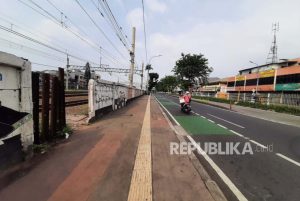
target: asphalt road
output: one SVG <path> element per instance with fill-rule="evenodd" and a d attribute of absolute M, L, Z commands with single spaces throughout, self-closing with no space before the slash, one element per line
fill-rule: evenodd
<path fill-rule="evenodd" d="M 188 115 L 181 112 L 178 105 L 178 98 L 161 94 L 155 95 L 161 103 L 181 125 L 186 131 L 190 133 L 195 142 L 200 143 L 201 148 L 205 150 L 205 142 L 218 142 L 223 151 L 227 143 L 240 143 L 238 149 L 241 153 L 246 143 L 251 145 L 253 154 L 247 153 L 244 155 L 233 154 L 229 155 L 219 154 L 208 154 L 214 163 L 219 167 L 246 199 L 251 200 L 277 200 L 300 201 L 300 129 L 295 127 L 247 116 L 235 112 L 203 104 L 192 102 L 192 107 L 193 113 Z M 219 185 L 229 200 L 236 200 L 236 193 L 233 192 L 231 186 L 216 171 L 211 165 L 202 155 L 198 154 L 198 158 L 210 173 L 212 178 L 217 181 Z"/>

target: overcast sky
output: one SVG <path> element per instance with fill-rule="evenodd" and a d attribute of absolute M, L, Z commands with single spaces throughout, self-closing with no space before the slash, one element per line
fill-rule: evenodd
<path fill-rule="evenodd" d="M 148 52 L 148 59 L 155 55 L 162 54 L 163 56 L 152 60 L 154 71 L 159 73 L 161 77 L 170 74 L 176 60 L 180 58 L 180 53 L 202 53 L 208 58 L 209 64 L 214 70 L 211 76 L 225 77 L 237 74 L 238 70 L 252 66 L 249 60 L 253 61 L 259 64 L 264 64 L 272 42 L 271 24 L 279 21 L 280 29 L 277 36 L 278 42 L 278 58 L 295 58 L 300 57 L 300 11 L 300 0 L 167 0 L 145 0 L 145 11 Z M 63 28 L 29 8 L 17 0 L 1 0 L 0 15 L 0 24 L 39 40 L 47 44 L 89 61 L 99 63 L 100 57 L 99 53 Z M 97 0 L 78 0 L 90 14 L 99 26 L 114 45 L 114 47 L 94 25 L 74 0 L 50 0 L 56 7 L 62 10 L 75 26 L 71 24 L 69 20 L 63 20 L 67 25 L 81 34 L 86 39 L 104 48 L 113 57 L 118 61 L 112 61 L 103 52 L 102 63 L 110 64 L 110 67 L 129 68 L 129 53 L 118 39 L 108 23 L 98 12 L 92 1 L 97 2 Z M 137 27 L 136 51 L 136 65 L 140 68 L 143 61 L 147 63 L 145 56 L 142 16 L 142 0 L 107 0 L 110 7 L 123 31 L 131 43 L 131 26 Z M 0 37 L 1 51 L 9 52 L 25 58 L 29 58 L 32 62 L 46 64 L 53 66 L 66 66 L 65 55 L 17 37 L 0 30 Z M 45 0 L 32 0 L 58 18 L 62 18 L 60 13 Z M 123 75 L 111 74 L 101 74 L 106 79 L 125 81 L 127 77 Z M 71 63 L 81 65 L 85 62 L 71 58 Z M 33 65 L 34 71 L 48 68 L 43 66 Z M 34 48 L 52 55 L 46 55 L 29 48 Z M 21 0 L 33 7 L 29 0 Z M 139 77 L 135 76 L 135 81 L 139 82 Z M 18 44 L 7 42 L 12 41 Z"/>

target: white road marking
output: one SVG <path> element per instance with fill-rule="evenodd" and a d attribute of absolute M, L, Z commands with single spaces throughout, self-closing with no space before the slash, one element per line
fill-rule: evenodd
<path fill-rule="evenodd" d="M 225 174 L 216 164 L 201 148 L 194 140 L 191 136 L 187 135 L 189 136 L 187 136 L 191 143 L 196 147 L 198 151 L 205 159 L 215 171 L 224 182 L 234 194 L 238 200 L 243 201 L 247 201 L 247 199 L 239 190 L 234 184 Z"/>
<path fill-rule="evenodd" d="M 294 164 L 300 167 L 300 163 L 282 154 L 278 153 L 276 153 L 276 155 Z"/>
<path fill-rule="evenodd" d="M 208 113 L 207 114 L 213 117 L 226 122 L 236 126 L 244 129 L 246 127 L 244 127 L 240 125 L 227 120 L 216 116 Z"/>
<path fill-rule="evenodd" d="M 243 135 L 232 130 L 230 130 L 231 132 L 243 138 L 245 138 L 244 135 Z"/>
<path fill-rule="evenodd" d="M 202 118 L 206 119 L 207 118 L 201 115 Z"/>
<path fill-rule="evenodd" d="M 248 140 L 251 142 L 265 149 L 267 149 L 267 147 L 253 140 Z"/>
<path fill-rule="evenodd" d="M 153 96 L 155 97 L 157 102 L 161 105 L 162 109 L 163 107 L 164 109 L 173 120 L 178 126 L 180 125 L 177 120 L 172 116 L 174 115 L 171 115 L 171 114 L 159 101 L 156 97 L 157 96 Z"/>
<path fill-rule="evenodd" d="M 220 124 L 216 124 L 219 126 L 225 129 L 226 129 L 228 128 Z"/>
<path fill-rule="evenodd" d="M 187 137 L 194 146 L 196 147 L 200 154 L 204 155 L 203 156 L 206 160 L 211 166 L 219 176 L 229 188 L 237 198 L 238 200 L 243 201 L 247 201 L 247 199 L 239 190 L 233 183 L 225 174 L 214 162 L 201 148 L 194 140 L 189 134 Z M 159 104 L 166 110 L 169 115 L 175 122 L 179 127 L 180 125 L 176 120 L 163 105 L 159 102 L 157 98 L 155 97 Z M 211 119 L 210 121 L 214 123 Z"/>
<path fill-rule="evenodd" d="M 215 123 L 215 122 L 209 119 L 206 119 L 209 121 L 213 123 Z"/>

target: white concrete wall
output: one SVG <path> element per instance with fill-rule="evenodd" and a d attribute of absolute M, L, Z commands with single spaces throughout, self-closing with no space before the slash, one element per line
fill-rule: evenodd
<path fill-rule="evenodd" d="M 21 58 L 11 54 L 0 52 L 0 74 L 2 74 L 2 79 L 0 82 L 0 97 L 1 105 L 9 108 L 19 112 L 25 112 L 29 114 L 16 124 L 14 124 L 15 130 L 4 138 L 0 139 L 0 144 L 2 144 L 4 140 L 20 134 L 21 136 L 22 145 L 24 150 L 27 150 L 28 146 L 33 144 L 33 131 L 32 108 L 32 102 L 31 79 L 31 63 Z"/>
<path fill-rule="evenodd" d="M 137 97 L 143 95 L 144 91 L 139 89 L 131 89 L 127 86 L 110 82 L 103 80 L 95 80 L 91 79 L 89 82 L 88 89 L 88 94 L 89 100 L 88 104 L 89 108 L 89 121 L 96 116 L 96 111 L 107 107 L 111 107 L 112 111 L 122 107 L 126 106 L 126 104 L 129 99 Z M 132 92 L 132 97 L 130 94 L 130 89 Z"/>

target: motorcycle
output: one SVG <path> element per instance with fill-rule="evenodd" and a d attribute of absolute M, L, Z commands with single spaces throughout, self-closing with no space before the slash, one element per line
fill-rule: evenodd
<path fill-rule="evenodd" d="M 181 107 L 181 111 L 188 114 L 191 112 L 191 105 L 188 103 L 184 103 Z"/>
<path fill-rule="evenodd" d="M 185 101 L 182 95 L 180 98 L 179 96 L 179 100 L 181 107 L 181 111 L 185 113 L 189 114 L 191 110 L 191 106 L 190 103 Z"/>

